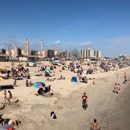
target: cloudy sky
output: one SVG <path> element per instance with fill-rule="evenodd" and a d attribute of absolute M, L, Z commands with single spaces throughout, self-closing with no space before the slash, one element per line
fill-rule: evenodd
<path fill-rule="evenodd" d="M 40 44 L 42 38 L 44 40 L 44 44 L 43 49 L 58 49 L 62 51 L 65 50 L 71 50 L 75 48 L 82 49 L 86 49 L 89 47 L 93 49 L 102 51 L 103 56 L 117 57 L 119 54 L 130 55 L 130 50 L 129 52 L 130 44 L 130 9 L 129 4 L 130 6 L 130 0 L 124 0 L 126 1 L 120 0 L 1 0 L 0 3 L 0 48 L 7 48 L 10 43 L 14 43 L 16 47 L 23 48 L 24 40 L 27 38 L 30 44 L 30 49 L 40 50 Z"/>

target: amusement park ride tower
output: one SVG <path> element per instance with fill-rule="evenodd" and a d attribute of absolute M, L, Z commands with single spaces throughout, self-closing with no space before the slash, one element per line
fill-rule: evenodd
<path fill-rule="evenodd" d="M 27 55 L 28 55 L 29 49 L 29 40 L 27 39 L 25 39 L 24 44 L 24 54 Z"/>

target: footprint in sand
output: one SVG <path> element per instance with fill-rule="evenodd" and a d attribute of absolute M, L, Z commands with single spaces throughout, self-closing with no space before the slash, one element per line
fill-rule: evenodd
<path fill-rule="evenodd" d="M 58 111 L 59 110 L 62 110 L 64 108 L 61 106 L 57 106 Z"/>

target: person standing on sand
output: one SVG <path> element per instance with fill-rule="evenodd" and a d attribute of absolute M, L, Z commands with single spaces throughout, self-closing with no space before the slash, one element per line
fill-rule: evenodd
<path fill-rule="evenodd" d="M 10 104 L 11 104 L 10 99 L 12 98 L 12 94 L 9 90 L 8 93 L 9 94 L 7 98 L 7 99 L 9 103 Z"/>
<path fill-rule="evenodd" d="M 124 78 L 126 78 L 126 72 L 124 72 Z"/>
<path fill-rule="evenodd" d="M 101 130 L 101 126 L 99 129 L 98 126 L 99 125 L 103 122 L 97 122 L 97 120 L 95 118 L 93 122 L 91 120 L 90 123 L 92 126 L 91 128 L 90 126 L 90 130 Z"/>
<path fill-rule="evenodd" d="M 82 97 L 82 106 L 86 111 L 87 106 L 86 101 L 87 103 L 88 96 L 87 98 L 86 93 L 84 93 Z"/>
<path fill-rule="evenodd" d="M 113 86 L 113 93 L 116 93 L 117 89 L 117 84 L 116 82 Z"/>
<path fill-rule="evenodd" d="M 120 84 L 118 84 L 117 87 L 117 94 L 120 94 Z"/>

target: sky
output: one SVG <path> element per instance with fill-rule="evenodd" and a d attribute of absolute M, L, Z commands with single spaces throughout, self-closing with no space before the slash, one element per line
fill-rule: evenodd
<path fill-rule="evenodd" d="M 126 55 L 130 55 L 130 50 L 129 52 L 130 44 L 130 0 L 0 0 L 0 48 L 5 48 L 6 50 L 8 46 L 11 42 L 17 47 L 23 49 L 24 45 L 24 40 L 27 39 L 29 40 L 29 48 L 35 50 L 40 50 L 41 48 L 40 43 L 43 38 L 43 49 L 58 49 L 61 51 L 77 49 L 79 50 L 84 49 L 90 48 L 94 50 L 101 50 L 103 56 L 117 57 L 120 54 Z"/>

